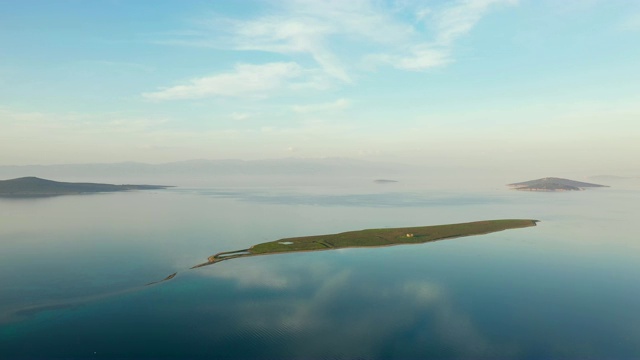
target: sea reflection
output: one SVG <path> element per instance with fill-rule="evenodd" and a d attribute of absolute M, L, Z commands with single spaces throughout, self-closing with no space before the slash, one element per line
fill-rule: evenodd
<path fill-rule="evenodd" d="M 406 197 L 379 192 L 367 194 L 360 204 L 348 194 L 337 194 L 326 203 L 317 203 L 323 192 L 253 190 L 250 197 L 197 190 L 118 194 L 0 202 L 0 353 L 3 358 L 101 357 L 324 358 L 640 358 L 640 288 L 636 284 L 640 269 L 640 256 L 635 217 L 640 192 L 615 190 L 554 194 L 493 191 L 468 195 L 451 193 L 445 197 L 475 199 L 450 205 L 429 201 L 432 192 L 413 192 Z M 541 220 L 540 226 L 421 245 L 355 249 L 242 258 L 213 266 L 187 270 L 211 254 L 283 238 L 370 228 L 400 227 L 473 221 L 482 218 L 528 218 Z M 177 272 L 174 279 L 151 287 L 142 285 Z M 413 197 L 411 206 L 401 205 Z"/>
<path fill-rule="evenodd" d="M 264 294 L 249 301 L 243 301 L 244 297 L 230 309 L 238 319 L 226 332 L 242 338 L 257 338 L 269 333 L 287 345 L 287 356 L 300 357 L 306 356 L 328 358 L 336 357 L 351 358 L 355 357 L 374 358 L 425 356 L 507 356 L 515 353 L 515 347 L 495 339 L 486 338 L 473 322 L 472 318 L 456 305 L 447 288 L 434 281 L 398 278 L 390 281 L 381 281 L 365 274 L 368 268 L 357 271 L 350 269 L 325 269 L 306 274 L 280 274 L 275 277 L 277 293 L 273 293 L 274 297 Z M 269 287 L 261 282 L 254 282 L 240 276 L 239 284 L 253 284 L 258 287 Z M 212 308 L 201 309 L 201 316 L 206 317 Z M 283 349 L 274 349 L 273 357 Z M 274 296 L 285 291 L 286 296 Z"/>
<path fill-rule="evenodd" d="M 447 286 L 416 266 L 416 258 L 403 266 L 395 266 L 392 260 L 387 267 L 375 253 L 352 257 L 348 254 L 312 256 L 303 255 L 291 262 L 281 263 L 264 258 L 251 260 L 249 264 L 202 269 L 184 274 L 172 282 L 108 300 L 97 301 L 84 308 L 66 312 L 58 320 L 39 316 L 44 321 L 13 325 L 14 340 L 9 350 L 24 343 L 26 337 L 40 344 L 39 348 L 26 350 L 26 355 L 71 356 L 96 353 L 106 358 L 128 355 L 200 357 L 204 356 L 254 358 L 378 358 L 424 356 L 485 356 L 513 354 L 514 348 L 500 340 L 487 337 L 473 321 L 473 316 L 458 305 L 454 295 Z M 412 276 L 401 275 L 412 266 L 415 270 Z M 70 333 L 73 339 L 74 348 L 69 348 Z M 133 326 L 136 340 L 130 341 Z M 50 333 L 54 324 L 57 332 Z M 349 266 L 353 260 L 358 267 Z"/>

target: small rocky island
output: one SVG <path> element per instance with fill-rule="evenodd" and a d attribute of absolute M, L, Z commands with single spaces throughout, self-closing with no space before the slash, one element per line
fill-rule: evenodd
<path fill-rule="evenodd" d="M 373 181 L 375 182 L 373 183 L 382 184 L 388 184 L 395 183 L 399 182 L 397 180 L 387 179 L 377 179 Z"/>
<path fill-rule="evenodd" d="M 79 194 L 141 190 L 164 189 L 172 186 L 152 185 L 119 185 L 95 183 L 82 183 L 60 182 L 34 177 L 23 177 L 9 180 L 0 181 L 0 197 L 40 197 L 64 195 Z"/>
<path fill-rule="evenodd" d="M 549 192 L 558 191 L 577 191 L 595 187 L 609 187 L 604 185 L 582 182 L 567 179 L 552 177 L 547 177 L 540 179 L 516 183 L 508 184 L 512 189 L 524 191 L 545 191 Z"/>

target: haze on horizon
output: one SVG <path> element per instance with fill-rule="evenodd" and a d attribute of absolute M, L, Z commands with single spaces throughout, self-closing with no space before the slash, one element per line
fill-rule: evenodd
<path fill-rule="evenodd" d="M 0 0 L 0 165 L 75 163 L 103 163 L 129 161 L 160 163 L 192 159 L 244 159 L 345 157 L 356 159 L 481 168 L 486 165 L 507 170 L 525 167 L 552 171 L 569 167 L 590 174 L 638 175 L 637 159 L 640 149 L 640 2 L 567 0 L 355 1 L 120 1 L 80 2 L 76 1 Z"/>

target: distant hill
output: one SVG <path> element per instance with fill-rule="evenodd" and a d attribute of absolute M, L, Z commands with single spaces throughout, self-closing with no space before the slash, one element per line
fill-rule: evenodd
<path fill-rule="evenodd" d="M 385 179 L 378 179 L 374 180 L 374 183 L 383 184 L 395 183 L 399 182 L 397 180 Z"/>
<path fill-rule="evenodd" d="M 567 179 L 551 177 L 547 177 L 539 179 L 516 183 L 509 184 L 507 185 L 516 190 L 531 191 L 568 191 L 583 190 L 584 188 L 595 187 L 609 187 L 604 185 L 582 182 Z"/>
<path fill-rule="evenodd" d="M 43 196 L 49 196 L 90 193 L 127 191 L 132 190 L 164 189 L 170 186 L 148 185 L 120 185 L 93 183 L 78 183 L 60 182 L 34 177 L 23 177 L 9 180 L 0 181 L 0 197 L 20 197 Z"/>

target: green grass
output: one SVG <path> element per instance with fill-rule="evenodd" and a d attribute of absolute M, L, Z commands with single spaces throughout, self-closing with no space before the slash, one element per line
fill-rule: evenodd
<path fill-rule="evenodd" d="M 492 220 L 443 225 L 399 228 L 369 229 L 334 234 L 287 238 L 255 245 L 248 249 L 218 253 L 209 257 L 208 262 L 193 267 L 199 267 L 234 258 L 263 255 L 309 251 L 319 251 L 346 248 L 373 247 L 409 244 L 418 244 L 451 238 L 485 234 L 510 229 L 529 227 L 536 225 L 537 220 L 523 219 L 505 219 L 503 220 Z M 413 234 L 409 238 L 407 234 Z"/>
<path fill-rule="evenodd" d="M 254 255 L 271 253 L 335 249 L 353 247 L 366 247 L 385 246 L 405 244 L 418 244 L 448 238 L 484 234 L 508 229 L 535 226 L 535 220 L 526 220 L 515 219 L 511 220 L 494 220 L 445 225 L 400 228 L 378 229 L 371 229 L 327 235 L 287 238 L 255 245 L 248 250 Z M 407 234 L 413 234 L 413 237 L 407 237 Z M 282 244 L 288 242 L 293 244 Z"/>

